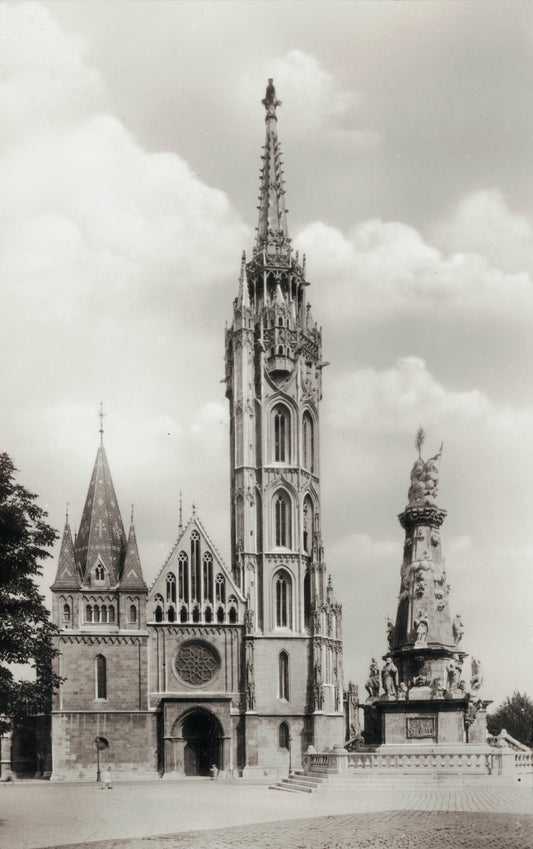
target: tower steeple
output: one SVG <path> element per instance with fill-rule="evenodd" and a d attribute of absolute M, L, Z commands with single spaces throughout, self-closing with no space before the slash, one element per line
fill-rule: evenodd
<path fill-rule="evenodd" d="M 256 250 L 261 251 L 271 244 L 279 246 L 289 241 L 286 216 L 284 184 L 280 144 L 277 135 L 277 120 L 276 111 L 277 107 L 283 104 L 277 99 L 273 80 L 269 79 L 265 97 L 262 101 L 266 111 L 265 119 L 266 129 L 264 152 L 262 157 L 263 163 L 260 173 L 259 215 L 256 244 Z"/>

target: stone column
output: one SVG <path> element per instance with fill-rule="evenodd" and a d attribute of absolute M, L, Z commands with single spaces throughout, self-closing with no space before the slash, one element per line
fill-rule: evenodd
<path fill-rule="evenodd" d="M 231 744 L 232 739 L 231 736 L 223 736 L 221 739 L 221 744 L 220 748 L 221 760 L 220 769 L 229 771 L 233 769 L 232 757 Z"/>

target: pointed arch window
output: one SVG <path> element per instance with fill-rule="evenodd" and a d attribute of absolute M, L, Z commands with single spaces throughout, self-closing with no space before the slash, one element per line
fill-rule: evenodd
<path fill-rule="evenodd" d="M 272 413 L 273 419 L 273 461 L 283 463 L 290 462 L 290 413 L 287 407 L 282 404 L 277 404 L 273 409 Z"/>
<path fill-rule="evenodd" d="M 198 531 L 194 531 L 191 535 L 191 596 L 193 601 L 200 601 L 200 596 L 201 567 L 200 558 L 200 539 Z"/>
<path fill-rule="evenodd" d="M 115 620 L 115 610 L 113 605 L 110 605 L 108 609 L 108 614 L 109 622 L 110 624 L 114 624 Z"/>
<path fill-rule="evenodd" d="M 168 573 L 166 580 L 166 597 L 167 603 L 176 603 L 176 579 L 174 573 Z"/>
<path fill-rule="evenodd" d="M 289 699 L 289 659 L 286 651 L 281 651 L 279 655 L 278 686 L 278 690 L 279 698 L 288 701 Z"/>
<path fill-rule="evenodd" d="M 203 579 L 204 599 L 212 603 L 213 601 L 213 560 L 212 556 L 209 552 L 205 552 L 203 559 Z"/>
<path fill-rule="evenodd" d="M 215 585 L 216 601 L 222 604 L 226 603 L 225 602 L 225 580 L 222 574 L 218 573 L 216 578 Z"/>
<path fill-rule="evenodd" d="M 169 623 L 170 622 L 175 622 L 176 616 L 175 609 L 173 605 L 169 606 L 167 614 Z"/>
<path fill-rule="evenodd" d="M 274 584 L 275 610 L 275 627 L 292 628 L 292 581 L 290 576 L 287 571 L 282 569 L 276 575 Z"/>
<path fill-rule="evenodd" d="M 178 570 L 179 596 L 180 601 L 188 603 L 189 599 L 188 568 L 188 559 L 187 554 L 183 551 L 181 551 L 178 559 L 179 563 Z"/>
<path fill-rule="evenodd" d="M 154 599 L 156 606 L 154 612 L 156 622 L 163 622 L 163 607 L 164 605 L 163 598 L 160 594 L 156 594 Z"/>
<path fill-rule="evenodd" d="M 182 623 L 186 623 L 188 618 L 188 614 L 186 606 L 182 606 L 180 610 L 180 622 Z"/>
<path fill-rule="evenodd" d="M 303 551 L 308 554 L 311 554 L 312 548 L 313 518 L 313 504 L 310 496 L 308 495 L 304 498 L 303 509 Z"/>
<path fill-rule="evenodd" d="M 86 622 L 91 623 L 93 622 L 93 610 L 92 606 L 88 604 L 86 607 Z"/>
<path fill-rule="evenodd" d="M 221 624 L 224 623 L 225 613 L 224 615 L 224 610 L 220 605 L 217 610 L 217 615 L 216 613 L 217 618 L 217 622 Z"/>
<path fill-rule="evenodd" d="M 275 547 L 291 548 L 291 501 L 289 496 L 284 490 L 278 490 L 274 496 L 274 541 Z"/>
<path fill-rule="evenodd" d="M 302 429 L 303 455 L 303 467 L 311 472 L 314 472 L 314 425 L 313 420 L 309 412 L 305 411 L 303 416 Z"/>
<path fill-rule="evenodd" d="M 98 655 L 96 658 L 96 698 L 103 700 L 107 699 L 107 682 L 106 659 L 103 655 Z"/>
<path fill-rule="evenodd" d="M 278 731 L 278 741 L 279 749 L 288 751 L 290 744 L 290 733 L 289 726 L 287 722 L 284 721 L 280 723 Z"/>
<path fill-rule="evenodd" d="M 70 625 L 71 615 L 70 605 L 66 602 L 63 607 L 63 621 L 66 628 Z"/>
<path fill-rule="evenodd" d="M 102 605 L 101 612 L 101 619 L 102 623 L 107 623 L 108 615 L 108 610 L 106 605 Z"/>
<path fill-rule="evenodd" d="M 137 621 L 137 609 L 135 605 L 136 604 L 131 604 L 129 610 L 129 617 L 130 623 L 135 624 Z"/>
<path fill-rule="evenodd" d="M 105 577 L 105 572 L 104 568 L 102 564 L 98 564 L 95 569 L 95 580 L 98 581 L 104 581 Z"/>
<path fill-rule="evenodd" d="M 311 608 L 311 576 L 309 568 L 306 572 L 304 579 L 304 623 L 306 628 L 310 628 L 311 624 L 311 617 L 312 613 Z"/>
<path fill-rule="evenodd" d="M 94 605 L 93 612 L 93 619 L 94 623 L 100 623 L 100 609 L 98 605 Z"/>

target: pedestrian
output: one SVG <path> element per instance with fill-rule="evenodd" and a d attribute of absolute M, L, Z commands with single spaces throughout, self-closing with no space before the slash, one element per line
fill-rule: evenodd
<path fill-rule="evenodd" d="M 215 764 L 213 764 L 210 770 L 210 774 L 212 779 L 216 779 L 218 778 L 219 770 Z"/>
<path fill-rule="evenodd" d="M 106 766 L 103 771 L 102 778 L 103 783 L 101 789 L 109 789 L 107 790 L 113 789 L 111 784 L 112 778 L 110 766 Z"/>

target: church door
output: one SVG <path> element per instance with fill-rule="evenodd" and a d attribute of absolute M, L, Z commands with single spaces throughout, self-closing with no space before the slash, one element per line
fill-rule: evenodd
<path fill-rule="evenodd" d="M 192 776 L 208 776 L 213 765 L 219 769 L 223 768 L 221 743 L 222 739 L 220 724 L 216 717 L 208 711 L 197 710 L 187 715 L 183 723 L 182 736 L 185 742 L 184 757 L 184 767 L 185 775 Z"/>

